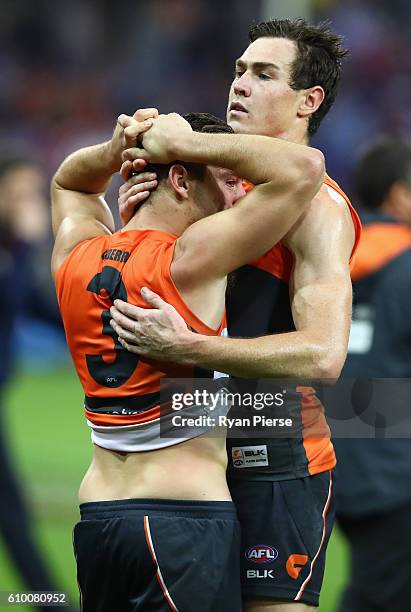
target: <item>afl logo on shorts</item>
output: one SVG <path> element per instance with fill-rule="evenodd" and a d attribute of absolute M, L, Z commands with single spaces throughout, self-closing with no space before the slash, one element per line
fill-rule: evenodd
<path fill-rule="evenodd" d="M 270 546 L 264 545 L 258 545 L 250 548 L 246 551 L 246 559 L 254 563 L 259 563 L 259 564 L 272 562 L 276 560 L 278 556 L 278 551 L 274 548 Z"/>
<path fill-rule="evenodd" d="M 232 451 L 232 458 L 234 467 L 239 467 L 244 466 L 244 459 L 242 450 L 239 448 L 233 448 Z"/>

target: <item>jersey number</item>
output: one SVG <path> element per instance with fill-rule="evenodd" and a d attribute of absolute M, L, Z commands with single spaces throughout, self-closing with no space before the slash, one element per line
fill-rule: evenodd
<path fill-rule="evenodd" d="M 103 328 L 102 334 L 113 339 L 114 343 L 114 349 L 116 356 L 113 362 L 107 363 L 100 355 L 86 355 L 86 362 L 90 374 L 97 383 L 105 387 L 116 388 L 124 384 L 133 374 L 138 364 L 139 358 L 138 356 L 125 350 L 118 341 L 117 336 L 110 324 L 111 316 L 109 310 L 104 310 L 101 315 Z M 98 295 L 105 290 L 113 303 L 116 298 L 127 302 L 127 292 L 120 273 L 118 270 L 110 266 L 104 266 L 102 272 L 95 275 L 88 285 L 87 290 Z"/>

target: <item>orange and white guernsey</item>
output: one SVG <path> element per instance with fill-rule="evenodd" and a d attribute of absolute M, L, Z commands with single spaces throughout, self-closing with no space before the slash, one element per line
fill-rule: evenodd
<path fill-rule="evenodd" d="M 182 442 L 184 438 L 160 437 L 160 381 L 164 378 L 189 378 L 194 375 L 193 368 L 144 359 L 123 349 L 110 325 L 110 307 L 117 297 L 141 307 L 148 307 L 140 295 L 141 287 L 147 286 L 176 308 L 190 327 L 198 333 L 209 335 L 222 335 L 226 327 L 225 314 L 217 330 L 211 329 L 188 308 L 173 281 L 170 272 L 177 236 L 157 230 L 131 230 L 82 242 L 72 252 L 59 269 L 56 276 L 56 287 L 59 305 L 64 324 L 67 341 L 75 367 L 85 393 L 85 415 L 92 430 L 92 440 L 101 447 L 124 451 L 146 451 Z M 162 423 L 172 412 L 166 401 L 161 410 Z M 202 371 L 203 376 L 212 377 L 214 373 Z"/>
<path fill-rule="evenodd" d="M 293 432 L 289 437 L 263 437 L 244 439 L 228 439 L 227 444 L 229 459 L 229 477 L 263 480 L 283 480 L 315 474 L 332 469 L 336 463 L 335 455 L 324 413 L 324 408 L 311 387 L 291 389 L 287 386 L 288 398 L 288 411 L 287 416 L 291 416 L 294 425 Z M 289 296 L 289 283 L 294 263 L 292 253 L 280 242 L 269 251 L 257 260 L 243 267 L 236 272 L 236 280 L 228 295 L 227 304 L 228 334 L 233 337 L 256 337 L 265 335 L 295 331 Z M 331 197 L 341 202 L 345 202 L 350 212 L 355 232 L 355 240 L 350 262 L 351 268 L 361 235 L 361 221 L 348 198 L 335 181 L 326 175 L 324 183 Z M 239 447 L 258 447 L 264 460 L 249 467 L 240 464 L 240 470 L 235 467 Z M 283 416 L 274 414 L 272 408 L 268 411 L 268 416 Z"/>

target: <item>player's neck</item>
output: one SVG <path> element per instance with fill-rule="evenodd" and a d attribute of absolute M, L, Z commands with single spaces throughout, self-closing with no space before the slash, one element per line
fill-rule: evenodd
<path fill-rule="evenodd" d="M 173 201 L 164 201 L 158 198 L 150 204 L 142 205 L 123 230 L 142 229 L 153 229 L 173 234 L 179 236 L 184 232 L 188 225 L 187 220 Z"/>
<path fill-rule="evenodd" d="M 285 131 L 280 134 L 273 134 L 273 136 L 298 144 L 309 145 L 309 140 L 308 133 L 306 128 L 306 124 L 295 124 L 291 127 L 286 131 Z"/>

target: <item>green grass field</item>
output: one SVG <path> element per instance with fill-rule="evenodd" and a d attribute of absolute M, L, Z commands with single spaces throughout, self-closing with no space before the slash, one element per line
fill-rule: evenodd
<path fill-rule="evenodd" d="M 6 397 L 8 434 L 13 456 L 32 510 L 36 538 L 60 589 L 67 592 L 73 604 L 77 602 L 77 590 L 74 559 L 72 551 L 72 528 L 78 517 L 77 488 L 91 458 L 90 434 L 82 414 L 82 393 L 73 369 L 60 369 L 52 372 L 20 375 L 16 377 Z M 338 532 L 334 532 L 327 556 L 327 567 L 319 612 L 334 612 L 347 574 L 347 553 L 344 541 Z M 0 591 L 24 590 L 24 586 L 11 563 L 1 540 L 0 542 Z M 17 609 L 31 610 L 28 606 L 0 607 L 2 611 Z"/>

